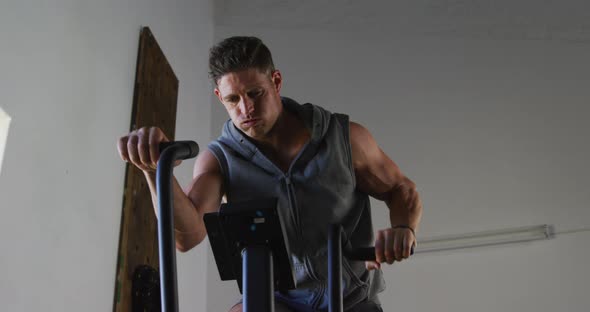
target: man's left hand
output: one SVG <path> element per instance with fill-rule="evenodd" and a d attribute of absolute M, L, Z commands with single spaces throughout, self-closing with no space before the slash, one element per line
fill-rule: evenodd
<path fill-rule="evenodd" d="M 391 264 L 395 261 L 401 261 L 410 257 L 412 253 L 412 251 L 416 244 L 416 239 L 412 230 L 404 227 L 400 227 L 396 228 L 390 228 L 378 231 L 375 240 L 375 247 L 376 261 L 366 261 L 366 268 L 369 270 L 377 269 L 381 268 L 381 263 L 387 262 L 386 263 Z"/>

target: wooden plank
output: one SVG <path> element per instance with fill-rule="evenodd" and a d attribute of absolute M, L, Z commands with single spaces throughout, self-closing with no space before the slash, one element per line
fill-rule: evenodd
<path fill-rule="evenodd" d="M 153 301 L 156 295 L 159 303 L 159 289 L 153 276 L 147 276 L 148 271 L 157 272 L 159 263 L 158 256 L 157 223 L 154 212 L 150 192 L 142 172 L 134 166 L 128 164 L 126 169 L 122 216 L 121 220 L 113 311 L 159 311 L 161 307 L 150 307 L 149 301 Z M 178 91 L 178 80 L 152 33 L 148 27 L 142 27 L 140 37 L 130 131 L 146 126 L 156 126 L 162 129 L 165 134 L 170 140 L 174 140 L 176 116 L 176 107 Z M 134 272 L 139 275 L 137 268 L 143 268 L 141 279 L 145 282 L 139 289 L 136 284 L 134 290 L 133 279 Z M 141 309 L 137 307 L 140 301 L 145 301 Z"/>

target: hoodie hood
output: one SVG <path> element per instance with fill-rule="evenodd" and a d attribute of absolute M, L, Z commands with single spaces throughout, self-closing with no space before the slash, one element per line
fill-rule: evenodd
<path fill-rule="evenodd" d="M 284 109 L 297 114 L 303 121 L 306 128 L 309 129 L 311 134 L 310 145 L 317 145 L 325 137 L 330 124 L 331 112 L 310 103 L 300 104 L 294 100 L 286 97 L 281 97 L 281 101 Z M 252 158 L 254 154 L 259 152 L 258 148 L 252 143 L 251 139 L 235 126 L 230 118 L 224 123 L 221 136 L 217 139 L 247 159 Z"/>

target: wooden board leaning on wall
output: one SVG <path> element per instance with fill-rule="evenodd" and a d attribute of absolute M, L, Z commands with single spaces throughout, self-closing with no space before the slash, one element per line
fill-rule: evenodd
<path fill-rule="evenodd" d="M 160 311 L 159 266 L 158 254 L 157 223 L 149 189 L 142 172 L 134 166 L 128 164 L 126 169 L 118 252 L 113 310 L 117 312 L 138 311 Z M 170 140 L 174 141 L 176 118 L 178 88 L 179 82 L 150 29 L 142 26 L 140 34 L 130 131 L 145 127 L 155 126 L 160 128 Z"/>

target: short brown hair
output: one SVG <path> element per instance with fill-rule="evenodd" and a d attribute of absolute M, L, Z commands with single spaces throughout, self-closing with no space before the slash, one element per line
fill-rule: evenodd
<path fill-rule="evenodd" d="M 234 72 L 251 68 L 255 68 L 264 73 L 269 73 L 275 70 L 274 64 L 272 58 L 271 52 L 263 42 L 258 37 L 235 36 L 223 40 L 210 49 L 209 60 L 209 75 L 213 82 L 217 85 L 219 79 L 224 75 L 230 72 Z"/>

